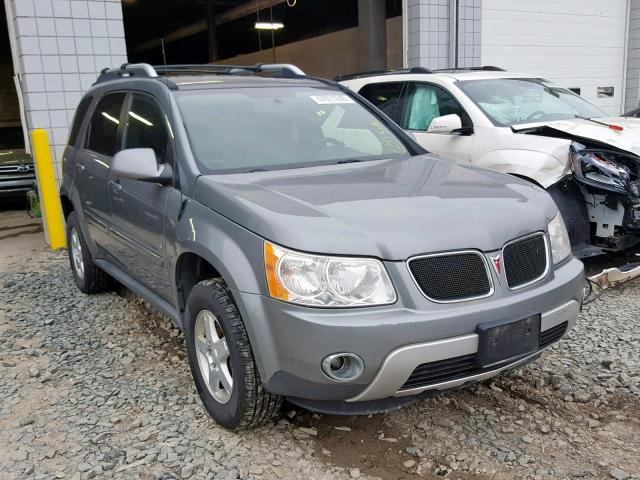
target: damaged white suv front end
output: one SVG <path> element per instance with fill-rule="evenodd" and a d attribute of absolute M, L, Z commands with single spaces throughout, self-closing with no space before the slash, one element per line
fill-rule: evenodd
<path fill-rule="evenodd" d="M 563 140 L 568 143 L 566 157 L 567 173 L 546 179 L 547 189 L 553 197 L 562 213 L 569 229 L 574 250 L 582 258 L 610 251 L 622 251 L 640 243 L 640 156 L 634 152 L 636 140 L 640 152 L 640 136 L 636 139 L 636 133 L 640 128 L 640 120 L 605 117 L 554 122 L 543 125 L 513 126 L 514 134 L 525 134 Z"/>
<path fill-rule="evenodd" d="M 640 243 L 640 119 L 613 117 L 571 91 L 534 76 L 509 73 L 495 67 L 481 67 L 474 69 L 447 70 L 431 72 L 413 69 L 381 74 L 359 74 L 343 77 L 342 83 L 361 94 L 413 135 L 417 142 L 429 151 L 526 179 L 546 189 L 556 201 L 568 229 L 574 254 L 579 257 L 587 257 L 613 251 L 622 251 Z"/>

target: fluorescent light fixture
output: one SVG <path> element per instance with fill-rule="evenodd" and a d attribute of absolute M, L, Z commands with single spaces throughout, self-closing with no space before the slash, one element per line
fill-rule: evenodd
<path fill-rule="evenodd" d="M 101 112 L 102 115 L 109 120 L 116 124 L 118 124 L 120 123 L 119 120 L 105 112 Z"/>
<path fill-rule="evenodd" d="M 256 22 L 255 25 L 255 29 L 262 30 L 278 30 L 284 28 L 284 24 L 279 22 Z"/>
<path fill-rule="evenodd" d="M 128 111 L 129 115 L 135 119 L 148 126 L 153 126 L 153 123 L 149 122 L 148 120 L 132 111 Z"/>

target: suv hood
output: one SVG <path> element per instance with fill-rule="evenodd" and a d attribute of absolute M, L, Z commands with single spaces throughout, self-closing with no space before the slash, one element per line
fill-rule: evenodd
<path fill-rule="evenodd" d="M 545 230 L 557 209 L 545 191 L 527 182 L 486 169 L 462 167 L 451 161 L 430 155 L 424 155 L 400 160 L 388 160 L 241 174 L 201 176 L 195 181 L 196 200 L 247 229 L 278 244 L 295 249 L 317 253 L 372 256 L 388 260 L 402 260 L 421 253 L 470 248 L 488 251 L 499 249 L 507 240 L 536 231 Z"/>
<path fill-rule="evenodd" d="M 542 122 L 516 125 L 512 126 L 512 131 L 517 132 L 541 135 L 558 136 L 558 132 L 564 138 L 595 141 L 635 155 L 640 155 L 640 119 L 621 117 L 607 117 L 594 120 L 610 125 L 615 125 L 623 127 L 623 131 L 616 131 L 604 125 L 585 119 L 577 119 L 548 122 Z M 548 132 L 555 129 L 556 133 Z"/>
<path fill-rule="evenodd" d="M 27 154 L 24 149 L 10 149 L 6 150 L 0 150 L 0 165 L 30 164 L 34 163 L 33 162 L 31 156 Z"/>

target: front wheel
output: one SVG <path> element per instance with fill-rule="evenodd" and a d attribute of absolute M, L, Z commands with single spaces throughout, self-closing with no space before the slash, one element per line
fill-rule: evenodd
<path fill-rule="evenodd" d="M 185 324 L 185 336 L 189 363 L 198 393 L 206 409 L 216 422 L 229 429 L 238 430 L 258 426 L 270 420 L 277 412 L 281 403 L 281 398 L 264 390 L 255 362 L 249 339 L 238 309 L 225 282 L 220 279 L 210 279 L 201 282 L 194 286 L 188 297 Z"/>

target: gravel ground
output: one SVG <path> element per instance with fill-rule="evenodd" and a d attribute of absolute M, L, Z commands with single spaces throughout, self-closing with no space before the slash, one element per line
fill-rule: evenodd
<path fill-rule="evenodd" d="M 83 295 L 74 287 L 65 253 L 37 251 L 4 260 L 0 272 L 0 479 L 91 478 L 321 479 L 380 478 L 385 480 L 415 478 L 437 479 L 589 478 L 640 479 L 640 281 L 604 293 L 602 297 L 585 307 L 575 330 L 531 366 L 468 389 L 430 397 L 400 411 L 368 417 L 329 417 L 285 407 L 282 416 L 264 428 L 240 434 L 228 433 L 210 420 L 199 401 L 188 370 L 182 335 L 169 321 L 129 294 Z"/>

